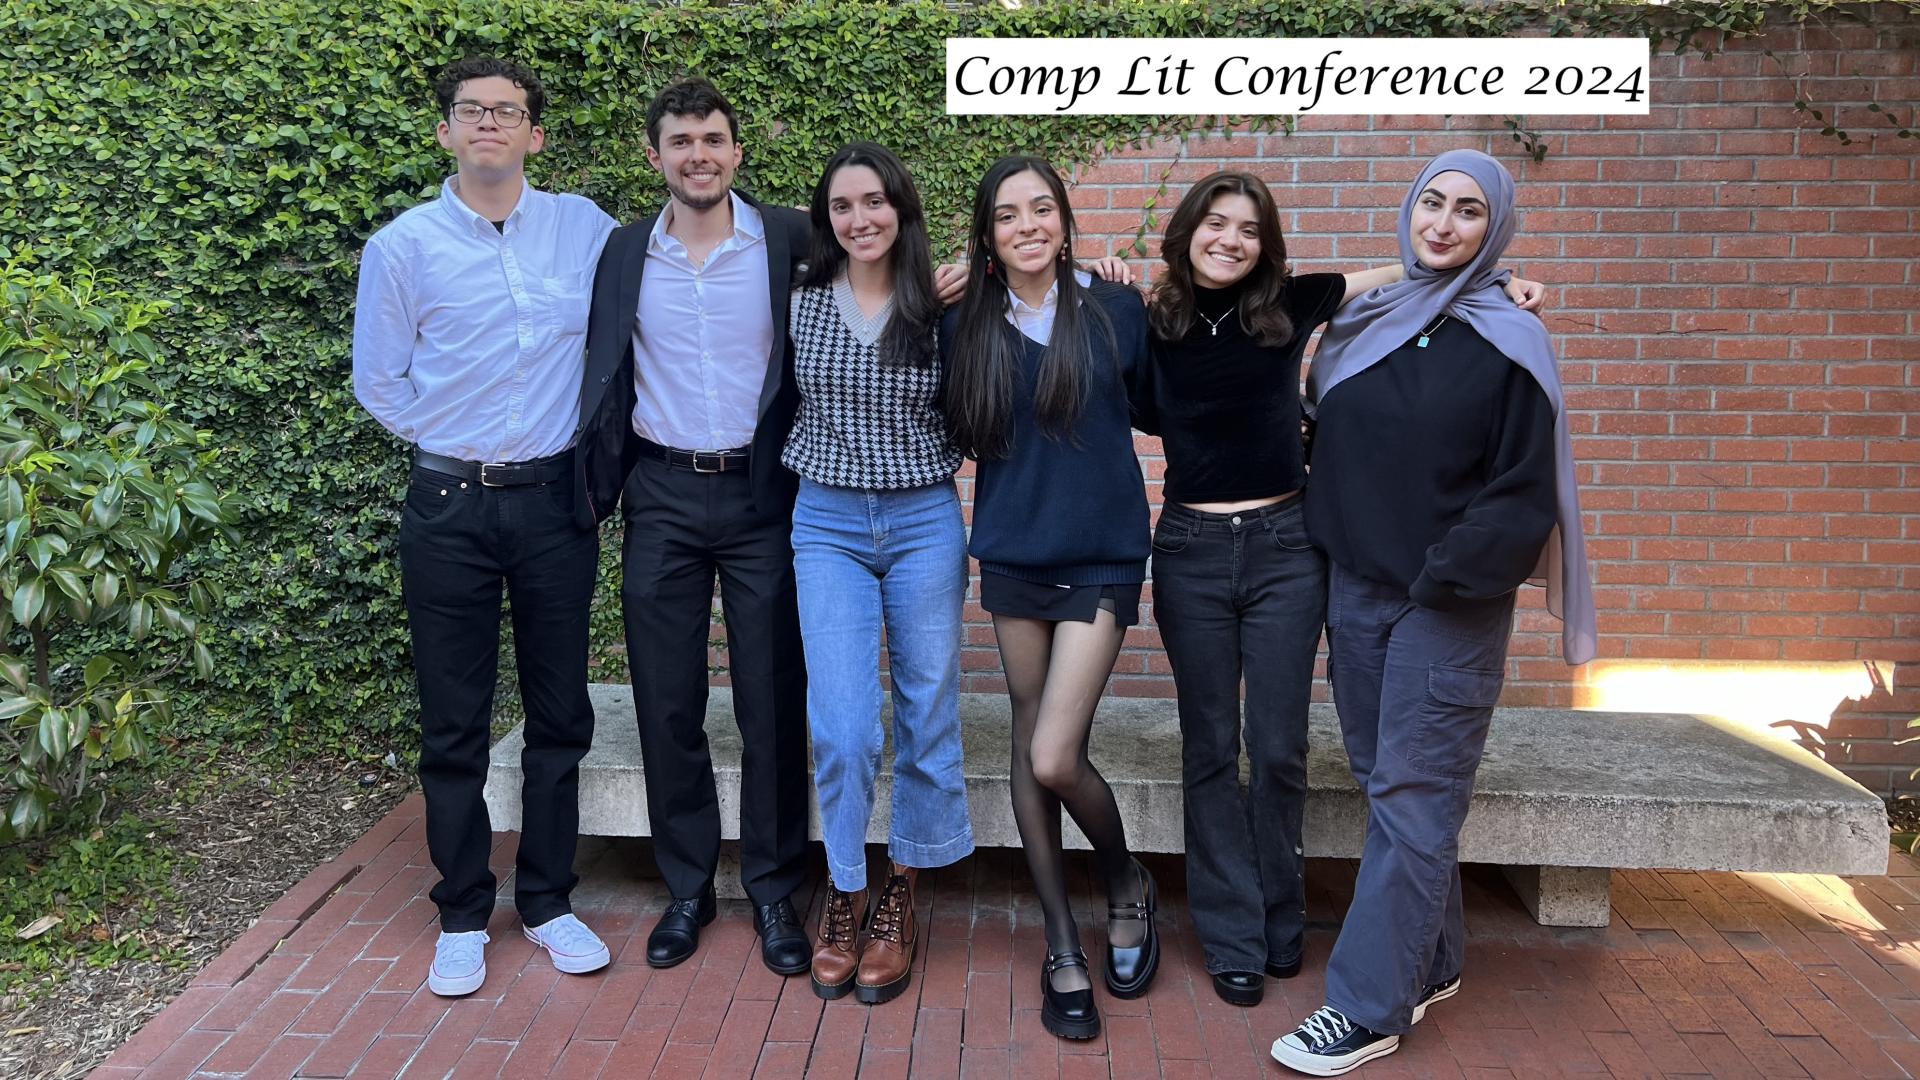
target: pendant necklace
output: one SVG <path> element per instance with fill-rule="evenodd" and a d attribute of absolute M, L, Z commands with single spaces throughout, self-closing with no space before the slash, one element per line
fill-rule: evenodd
<path fill-rule="evenodd" d="M 1429 344 L 1429 339 L 1450 316 L 1443 313 L 1440 318 L 1430 327 L 1421 332 L 1416 342 L 1416 348 L 1427 348 Z"/>
<path fill-rule="evenodd" d="M 1237 302 L 1217 319 L 1211 319 L 1196 308 L 1196 313 L 1202 321 L 1209 325 L 1210 336 L 1217 336 L 1219 328 L 1224 322 L 1237 308 Z"/>

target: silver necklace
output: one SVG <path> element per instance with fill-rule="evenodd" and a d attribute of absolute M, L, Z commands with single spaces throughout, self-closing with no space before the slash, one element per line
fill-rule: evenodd
<path fill-rule="evenodd" d="M 1210 330 L 1210 336 L 1217 336 L 1219 328 L 1228 317 L 1232 315 L 1237 308 L 1237 302 L 1217 319 L 1211 319 L 1196 308 L 1196 313 L 1202 321 L 1208 323 Z"/>
<path fill-rule="evenodd" d="M 1450 316 L 1443 313 L 1440 318 L 1430 327 L 1421 332 L 1416 342 L 1416 348 L 1427 348 L 1429 344 L 1429 339 Z"/>

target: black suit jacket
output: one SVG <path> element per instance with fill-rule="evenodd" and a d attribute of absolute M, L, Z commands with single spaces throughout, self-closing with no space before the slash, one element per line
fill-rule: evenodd
<path fill-rule="evenodd" d="M 586 344 L 587 354 L 580 401 L 581 428 L 577 444 L 576 516 L 587 526 L 613 514 L 628 475 L 639 454 L 630 419 L 635 402 L 633 336 L 648 243 L 659 215 L 615 229 L 596 268 Z M 773 341 L 754 434 L 749 474 L 756 505 L 772 513 L 791 506 L 797 490 L 798 477 L 779 462 L 799 401 L 788 331 L 789 300 L 794 281 L 810 248 L 810 225 L 806 215 L 786 207 L 765 206 L 743 194 L 741 198 L 761 212 L 765 226 Z"/>

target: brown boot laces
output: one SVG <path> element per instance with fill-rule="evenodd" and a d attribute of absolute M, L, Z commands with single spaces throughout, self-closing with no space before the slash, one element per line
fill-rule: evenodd
<path fill-rule="evenodd" d="M 889 879 L 880 896 L 869 927 L 870 938 L 898 943 L 902 938 L 906 920 L 911 918 L 911 912 L 906 910 L 905 902 L 908 889 L 908 879 L 903 875 L 893 875 Z"/>
<path fill-rule="evenodd" d="M 830 887 L 830 892 L 823 936 L 828 944 L 852 944 L 856 938 L 856 918 L 852 905 L 854 894 Z"/>

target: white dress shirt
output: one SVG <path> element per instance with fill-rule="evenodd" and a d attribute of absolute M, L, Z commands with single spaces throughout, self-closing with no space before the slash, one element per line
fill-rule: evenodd
<path fill-rule="evenodd" d="M 1057 276 L 1039 306 L 1028 305 L 1014 290 L 1008 289 L 1010 303 L 1006 318 L 1022 333 L 1043 346 L 1049 344 L 1056 315 L 1059 288 Z M 1084 288 L 1089 287 L 1092 279 L 1091 274 L 1085 271 L 1075 270 L 1076 281 Z"/>
<path fill-rule="evenodd" d="M 370 237 L 362 256 L 353 339 L 353 378 L 356 397 L 382 425 L 421 449 L 465 460 L 485 462 L 525 461 L 552 455 L 571 446 L 576 436 L 590 288 L 599 253 L 616 222 L 586 198 L 525 188 L 501 229 L 464 204 L 457 195 L 457 178 L 447 180 L 440 198 L 410 209 Z"/>
<path fill-rule="evenodd" d="M 685 245 L 668 233 L 673 206 L 661 214 L 649 239 L 633 337 L 636 395 L 631 424 L 638 435 L 660 445 L 685 450 L 727 450 L 751 444 L 774 340 L 764 220 L 758 211 L 730 191 L 734 231 L 713 250 L 702 265 L 695 266 Z"/>

